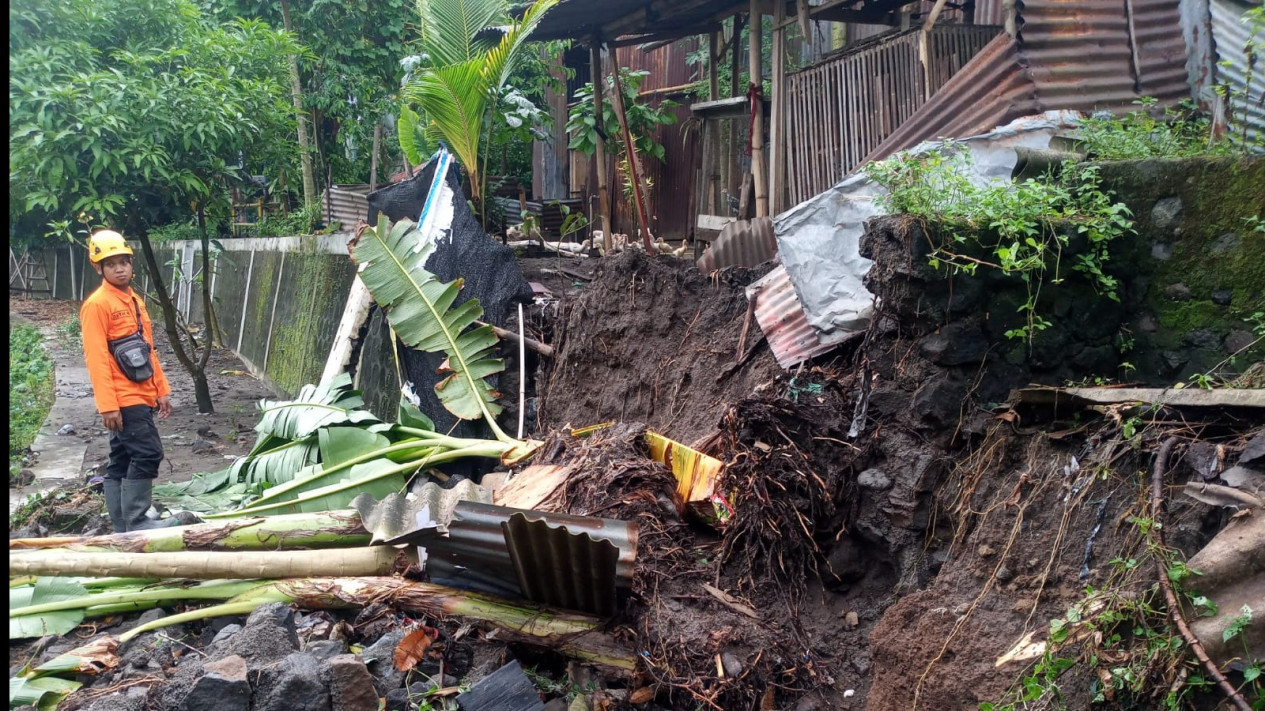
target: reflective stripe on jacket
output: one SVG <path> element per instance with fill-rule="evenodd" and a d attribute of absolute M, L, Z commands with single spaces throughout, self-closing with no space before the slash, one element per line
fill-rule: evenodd
<path fill-rule="evenodd" d="M 153 347 L 152 325 L 143 301 L 130 288 L 123 290 L 104 282 L 82 304 L 80 314 L 84 354 L 98 411 L 102 413 L 117 411 L 124 407 L 135 405 L 157 406 L 157 398 L 170 395 L 171 389 L 155 352 L 150 355 L 155 375 L 145 382 L 133 382 L 126 377 L 110 352 L 108 342 L 136 332 L 137 313 L 134 304 L 139 306 L 146 341 Z"/>

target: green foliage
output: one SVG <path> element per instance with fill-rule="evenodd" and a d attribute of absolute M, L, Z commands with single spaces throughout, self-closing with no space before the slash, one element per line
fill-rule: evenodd
<path fill-rule="evenodd" d="M 54 370 L 52 360 L 44 346 L 41 334 L 34 327 L 23 325 L 10 325 L 10 396 L 10 449 L 9 460 L 11 477 L 21 466 L 25 451 L 34 440 L 53 403 Z"/>
<path fill-rule="evenodd" d="M 1189 650 L 1169 615 L 1159 585 L 1153 582 L 1151 562 L 1159 559 L 1182 605 L 1202 616 L 1217 615 L 1216 605 L 1192 589 L 1199 572 L 1186 566 L 1171 549 L 1159 547 L 1154 536 L 1159 525 L 1152 519 L 1136 517 L 1129 519 L 1145 542 L 1146 556 L 1152 559 L 1118 558 L 1111 560 L 1111 577 L 1104 589 L 1086 588 L 1085 597 L 1071 606 L 1063 617 L 1051 620 L 1045 651 L 1029 671 L 1016 680 L 1000 702 L 980 704 L 981 711 L 1016 711 L 1040 708 L 1056 708 L 1068 689 L 1059 685 L 1061 675 L 1076 666 L 1087 672 L 1075 678 L 1089 678 L 1087 691 L 1092 704 L 1114 704 L 1113 708 L 1148 708 L 1176 711 L 1192 708 L 1194 698 L 1213 689 L 1214 683 L 1205 678 L 1203 666 Z M 1245 607 L 1224 633 L 1225 642 L 1238 637 L 1251 618 L 1251 609 Z M 1260 692 L 1259 663 L 1250 665 L 1244 675 L 1246 696 Z"/>
<path fill-rule="evenodd" d="M 293 159 L 292 110 L 288 103 L 286 56 L 300 51 L 287 35 L 257 21 L 239 20 L 216 26 L 202 17 L 194 6 L 180 0 L 74 0 L 53 4 L 22 0 L 11 10 L 10 103 L 10 217 L 30 215 L 42 222 L 84 212 L 140 233 L 164 214 L 188 214 L 191 202 L 227 201 L 229 184 L 240 174 L 239 160 L 268 165 Z"/>
<path fill-rule="evenodd" d="M 322 205 L 317 203 L 303 207 L 284 214 L 271 213 L 265 215 L 254 227 L 255 236 L 265 237 L 282 236 L 308 235 L 317 233 L 322 221 Z"/>
<path fill-rule="evenodd" d="M 1191 101 L 1185 100 L 1175 109 L 1171 107 L 1164 109 L 1161 118 L 1155 118 L 1157 100 L 1148 97 L 1132 102 L 1141 108 L 1122 117 L 1108 115 L 1084 118 L 1079 123 L 1081 147 L 1092 159 L 1109 160 L 1125 160 L 1155 158 L 1176 158 L 1224 151 L 1226 144 L 1210 142 L 1210 123 L 1207 118 L 1197 113 L 1197 108 Z"/>
<path fill-rule="evenodd" d="M 666 148 L 654 140 L 654 132 L 659 125 L 673 125 L 676 116 L 666 109 L 677 106 L 676 102 L 663 100 L 655 107 L 639 99 L 640 88 L 649 72 L 642 70 L 636 71 L 621 67 L 619 71 L 629 131 L 639 156 L 663 160 Z M 571 137 L 569 148 L 589 156 L 595 153 L 598 134 L 593 95 L 593 84 L 589 83 L 576 91 L 576 102 L 570 111 L 566 128 Z M 606 136 L 607 145 L 615 144 L 620 155 L 626 156 L 621 128 L 610 97 L 614 92 L 614 81 L 612 77 L 605 77 L 602 129 Z"/>
<path fill-rule="evenodd" d="M 408 19 L 414 3 L 409 0 L 376 0 L 372 2 L 345 2 L 341 0 L 290 1 L 291 28 L 295 39 L 311 51 L 299 57 L 304 104 L 314 114 L 318 128 L 313 134 L 318 159 L 326 164 L 318 169 L 318 181 L 328 173 L 333 183 L 366 183 L 372 160 L 372 142 L 375 125 L 385 116 L 396 113 L 396 95 L 404 70 L 398 61 L 408 53 Z M 279 2 L 272 0 L 197 0 L 222 22 L 238 17 L 258 18 L 276 27 L 284 26 Z M 391 149 L 393 141 L 387 133 L 379 148 L 384 154 L 380 164 L 399 164 L 398 152 Z M 283 166 L 290 190 L 299 185 L 293 164 Z M 270 178 L 279 174 L 269 171 Z"/>
<path fill-rule="evenodd" d="M 1118 301 L 1117 280 L 1105 272 L 1111 241 L 1132 231 L 1131 211 L 1102 189 L 1097 166 L 1069 163 L 1037 180 L 973 182 L 969 174 L 969 153 L 951 144 L 923 154 L 904 154 L 866 166 L 869 176 L 889 191 L 880 199 L 889 212 L 917 215 L 936 225 L 943 240 L 934 246 L 929 257 L 932 267 L 974 275 L 982 267 L 1021 279 L 1027 288 L 1027 299 L 1018 309 L 1026 318 L 1026 326 L 1006 332 L 1008 337 L 1030 339 L 1051 323 L 1037 312 L 1037 302 L 1044 283 L 1060 284 L 1064 278 L 1063 251 L 1075 234 L 1084 238 L 1086 244 L 1073 258 L 1071 269 L 1082 274 L 1102 296 Z"/>
<path fill-rule="evenodd" d="M 476 204 L 481 203 L 486 147 L 482 150 L 483 138 L 492 128 L 490 115 L 502 102 L 506 85 L 523 60 L 528 37 L 543 16 L 559 0 L 536 0 L 517 20 L 508 16 L 508 9 L 503 0 L 420 0 L 417 4 L 420 34 L 420 53 L 409 60 L 414 65 L 401 92 L 402 100 L 425 118 L 428 134 L 434 139 L 442 139 L 460 162 L 470 177 L 471 192 Z"/>

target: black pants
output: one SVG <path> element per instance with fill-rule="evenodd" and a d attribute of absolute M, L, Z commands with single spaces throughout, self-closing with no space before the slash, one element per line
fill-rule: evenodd
<path fill-rule="evenodd" d="M 122 407 L 120 411 L 123 423 L 122 432 L 110 432 L 110 453 L 105 475 L 113 479 L 152 479 L 157 477 L 160 464 L 164 458 L 163 446 L 154 419 L 153 409 L 145 405 Z"/>

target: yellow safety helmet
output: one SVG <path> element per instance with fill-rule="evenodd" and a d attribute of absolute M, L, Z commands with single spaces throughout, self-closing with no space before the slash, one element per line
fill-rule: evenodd
<path fill-rule="evenodd" d="M 112 230 L 99 230 L 90 236 L 88 246 L 90 261 L 95 264 L 107 258 L 121 254 L 132 255 L 133 251 L 127 244 L 122 234 Z"/>

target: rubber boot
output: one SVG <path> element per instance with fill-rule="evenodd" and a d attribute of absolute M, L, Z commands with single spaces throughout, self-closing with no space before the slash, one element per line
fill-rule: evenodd
<path fill-rule="evenodd" d="M 123 515 L 121 501 L 121 491 L 120 480 L 107 477 L 103 482 L 103 491 L 108 513 L 114 532 L 121 533 L 128 531 L 127 522 Z"/>
<path fill-rule="evenodd" d="M 129 531 L 146 530 L 179 525 L 179 521 L 173 518 L 162 520 L 151 520 L 146 515 L 152 504 L 152 487 L 153 483 L 151 479 L 126 479 L 122 481 L 121 494 L 122 513 Z"/>

